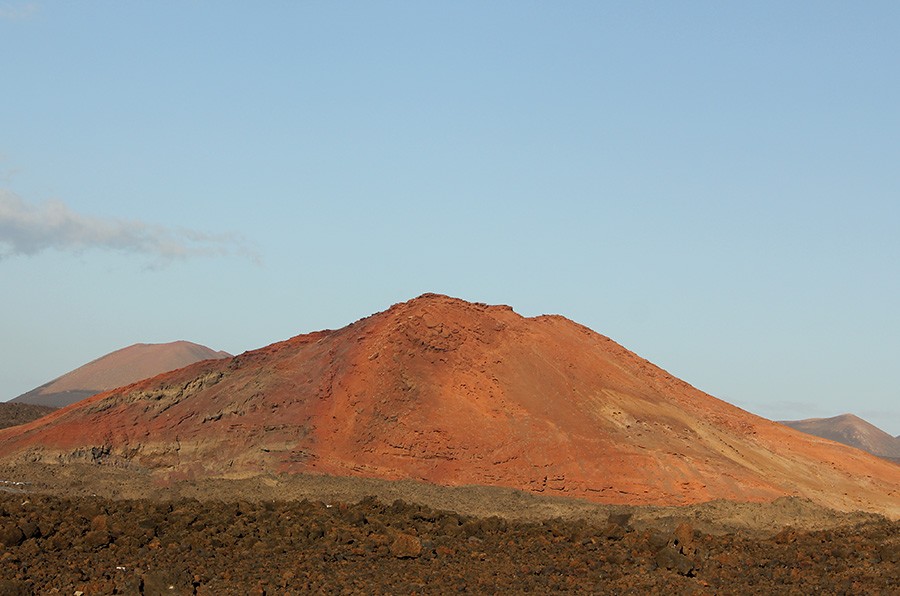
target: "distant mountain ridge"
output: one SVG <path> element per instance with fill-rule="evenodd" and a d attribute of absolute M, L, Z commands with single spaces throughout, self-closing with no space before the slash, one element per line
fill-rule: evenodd
<path fill-rule="evenodd" d="M 66 406 L 96 394 L 180 368 L 204 360 L 227 358 L 231 355 L 223 351 L 216 351 L 202 345 L 182 340 L 173 342 L 154 344 L 138 343 L 107 354 L 11 400 L 9 402 L 47 406 L 57 408 Z"/>
<path fill-rule="evenodd" d="M 845 414 L 829 418 L 815 418 L 792 421 L 780 421 L 780 423 L 800 431 L 857 448 L 877 456 L 890 459 L 900 464 L 900 437 L 893 437 L 870 423 L 852 414 Z"/>

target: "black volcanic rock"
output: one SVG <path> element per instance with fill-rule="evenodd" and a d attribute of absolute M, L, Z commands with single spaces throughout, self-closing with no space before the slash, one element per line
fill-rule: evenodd
<path fill-rule="evenodd" d="M 0 494 L 0 512 L 8 521 L 0 529 L 5 551 L 0 560 L 0 594 L 179 594 L 214 595 L 342 593 L 346 594 L 551 593 L 630 594 L 829 594 L 850 593 L 895 594 L 900 590 L 898 534 L 900 523 L 882 520 L 818 531 L 788 530 L 772 538 L 753 537 L 742 532 L 720 535 L 692 532 L 686 549 L 680 530 L 626 530 L 619 540 L 604 539 L 601 527 L 583 520 L 552 520 L 502 523 L 461 516 L 469 532 L 449 534 L 445 528 L 462 514 L 431 510 L 399 501 L 390 506 L 369 498 L 354 504 L 313 501 L 228 503 L 185 500 L 166 502 L 58 498 L 32 494 L 24 504 L 21 495 Z M 27 538 L 21 527 L 36 519 L 54 530 Z M 96 530 L 98 509 L 111 531 Z M 151 532 L 142 527 L 145 519 L 154 519 Z M 351 519 L 374 520 L 360 526 Z"/>

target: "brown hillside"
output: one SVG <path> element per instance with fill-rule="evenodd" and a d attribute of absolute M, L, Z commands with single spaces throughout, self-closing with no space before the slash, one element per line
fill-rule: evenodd
<path fill-rule="evenodd" d="M 870 423 L 852 414 L 844 414 L 829 418 L 816 418 L 794 421 L 781 421 L 781 423 L 806 433 L 845 444 L 860 449 L 878 456 L 893 459 L 900 458 L 900 439 L 893 437 Z"/>
<path fill-rule="evenodd" d="M 784 495 L 800 495 L 842 510 L 865 509 L 900 517 L 900 468 L 865 453 L 800 433 L 748 413 L 701 392 L 599 334 L 559 316 L 521 317 L 508 307 L 477 304 L 437 295 L 426 295 L 337 330 L 307 334 L 226 360 L 209 361 L 97 396 L 28 425 L 0 432 L 0 457 L 50 462 L 91 459 L 153 469 L 171 478 L 251 475 L 261 472 L 307 472 L 392 479 L 409 478 L 450 485 L 479 484 L 520 488 L 537 493 L 581 497 L 602 503 L 685 504 L 721 498 L 760 502 Z"/>
<path fill-rule="evenodd" d="M 5 428 L 22 424 L 35 420 L 55 410 L 55 408 L 23 403 L 14 403 L 4 402 L 0 404 L 0 428 Z"/>
<path fill-rule="evenodd" d="M 10 402 L 59 407 L 69 405 L 92 395 L 186 366 L 202 360 L 225 358 L 231 356 L 224 352 L 218 352 L 201 345 L 185 341 L 177 341 L 163 344 L 137 344 L 109 353 L 54 380 L 15 398 Z"/>

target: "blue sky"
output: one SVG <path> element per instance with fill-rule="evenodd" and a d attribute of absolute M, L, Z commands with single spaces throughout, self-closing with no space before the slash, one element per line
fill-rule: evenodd
<path fill-rule="evenodd" d="M 237 354 L 302 332 L 338 327 L 429 290 L 513 307 L 524 316 L 557 312 L 597 330 L 707 392 L 775 420 L 855 412 L 893 434 L 900 434 L 900 313 L 900 5 L 895 2 L 540 2 L 0 2 L 0 399 L 11 398 L 107 352 L 136 342 L 193 341 Z"/>

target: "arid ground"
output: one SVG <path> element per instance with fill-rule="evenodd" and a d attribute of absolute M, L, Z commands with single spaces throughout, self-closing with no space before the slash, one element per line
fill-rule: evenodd
<path fill-rule="evenodd" d="M 38 466 L 3 469 L 4 489 L 0 494 L 0 594 L 276 594 L 343 593 L 349 594 L 544 593 L 646 594 L 841 593 L 896 594 L 900 587 L 900 523 L 872 514 L 831 512 L 802 499 L 784 498 L 764 505 L 718 501 L 689 507 L 636 507 L 599 505 L 577 500 L 534 496 L 510 489 L 478 487 L 440 487 L 429 484 L 315 476 L 273 477 L 178 483 L 165 487 L 151 485 L 139 474 L 101 467 Z"/>

